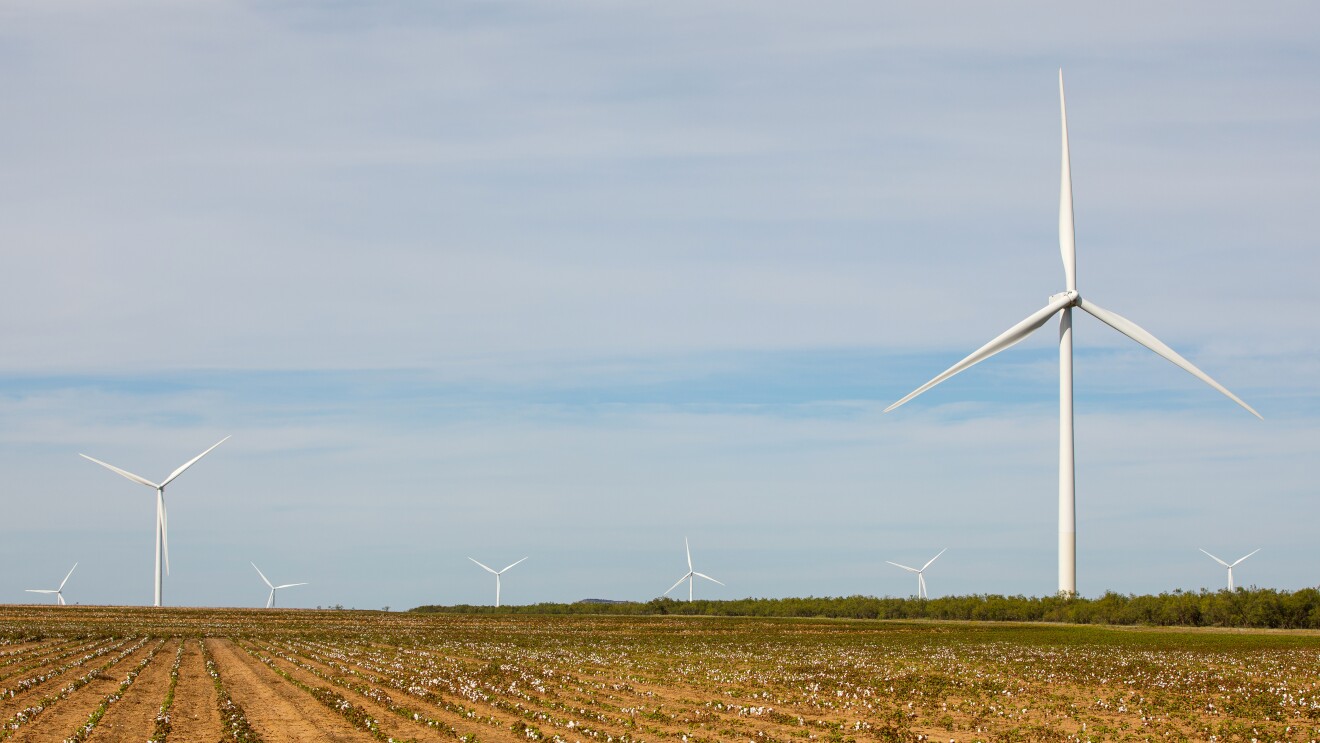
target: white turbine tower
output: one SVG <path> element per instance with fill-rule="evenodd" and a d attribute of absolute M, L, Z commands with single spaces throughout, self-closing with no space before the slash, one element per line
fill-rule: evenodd
<path fill-rule="evenodd" d="M 1242 557 L 1230 564 L 1203 549 L 1201 551 L 1227 569 L 1227 587 L 1229 591 L 1235 590 L 1233 575 L 1233 568 L 1240 563 L 1260 551 L 1260 547 L 1252 552 Z"/>
<path fill-rule="evenodd" d="M 270 592 L 266 606 L 266 609 L 273 608 L 276 591 L 286 588 L 307 585 L 310 583 L 305 582 L 277 585 L 273 585 L 254 563 L 250 562 L 265 584 L 270 588 Z"/>
<path fill-rule="evenodd" d="M 890 561 L 885 561 L 889 564 L 903 569 L 916 574 L 918 579 L 918 597 L 923 599 L 928 598 L 926 583 L 924 579 L 924 571 L 943 554 L 949 548 L 945 548 L 939 553 L 919 569 L 897 563 Z"/>
<path fill-rule="evenodd" d="M 27 592 L 46 594 L 55 594 L 57 600 L 57 604 L 62 606 L 67 604 L 62 595 L 62 590 L 70 577 L 78 565 L 76 562 L 57 589 L 24 589 Z"/>
<path fill-rule="evenodd" d="M 950 377 L 1016 344 L 1044 325 L 1055 313 L 1061 313 L 1059 326 L 1060 392 L 1059 495 L 1059 593 L 1076 595 L 1076 550 L 1075 483 L 1073 429 L 1072 311 L 1075 306 L 1200 379 L 1259 418 L 1259 413 L 1151 334 L 1134 323 L 1081 297 L 1077 291 L 1075 238 L 1073 220 L 1072 194 L 1066 114 L 1063 91 L 1063 75 L 1060 69 L 1059 79 L 1062 131 L 1062 159 L 1059 234 L 1065 277 L 1065 291 L 1050 297 L 1048 304 L 914 391 L 888 407 L 887 413 Z"/>
<path fill-rule="evenodd" d="M 693 567 L 688 540 L 685 536 L 685 547 L 689 571 L 662 595 L 666 596 L 681 584 L 686 579 L 689 583 L 689 601 L 693 601 L 693 584 L 695 577 L 700 577 L 724 586 L 725 584 L 707 575 L 695 571 Z"/>
<path fill-rule="evenodd" d="M 83 454 L 79 455 L 130 480 L 155 489 L 157 494 L 156 503 L 156 534 L 154 606 L 158 607 L 162 606 L 162 587 L 163 575 L 168 574 L 169 569 L 168 550 L 167 516 L 164 498 L 164 488 L 191 466 L 230 437 L 226 437 L 175 470 L 159 485 L 137 475 Z"/>
<path fill-rule="evenodd" d="M 495 575 L 496 583 L 496 596 L 495 607 L 500 607 L 501 575 L 529 557 L 525 557 L 499 571 L 496 571 L 489 567 L 477 561 L 473 558 L 469 557 L 469 559 L 487 571 Z"/>

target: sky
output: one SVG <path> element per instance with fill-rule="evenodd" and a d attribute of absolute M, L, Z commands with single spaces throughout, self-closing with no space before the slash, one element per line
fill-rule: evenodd
<path fill-rule="evenodd" d="M 1226 576 L 1199 548 L 1231 561 L 1262 548 L 1234 571 L 1237 584 L 1292 590 L 1320 584 L 1316 455 L 1320 444 L 1320 251 L 1312 216 L 1320 195 L 1320 13 L 1314 3 L 1072 6 L 839 2 L 299 2 L 11 0 L 0 6 L 0 251 L 0 602 L 48 601 L 23 589 L 54 587 L 76 560 L 69 603 L 151 604 L 154 551 L 154 493 L 78 457 L 81 452 L 157 481 L 222 437 L 233 436 L 167 488 L 171 568 L 164 603 L 194 606 L 262 606 L 267 594 L 250 561 L 278 583 L 309 581 L 279 595 L 280 606 L 371 608 L 493 602 L 494 580 L 467 558 L 498 567 L 529 557 L 503 579 L 504 603 L 655 598 L 688 570 L 682 542 L 689 537 L 696 569 L 726 583 L 697 585 L 699 598 L 913 594 L 917 581 L 884 561 L 919 565 L 948 547 L 926 575 L 931 594 L 1052 594 L 1057 587 L 1057 354 L 1054 325 L 888 414 L 883 409 L 1064 290 L 1058 244 L 1059 68 L 1066 75 L 1080 294 L 1139 323 L 1258 409 L 1263 421 L 1090 317 L 1075 317 L 1078 591 L 1084 595 L 1220 588 Z"/>

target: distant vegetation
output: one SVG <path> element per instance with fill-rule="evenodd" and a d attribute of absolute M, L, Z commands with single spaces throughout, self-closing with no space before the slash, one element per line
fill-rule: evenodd
<path fill-rule="evenodd" d="M 1080 598 L 979 595 L 923 599 L 881 598 L 861 596 L 843 597 L 677 601 L 664 597 L 647 602 L 543 604 L 519 606 L 422 606 L 410 610 L 417 613 L 588 615 L 699 615 L 710 616 L 1019 621 L 1087 624 L 1305 629 L 1320 629 L 1320 591 L 1310 588 L 1292 592 L 1267 589 L 1238 589 L 1234 591 L 1171 592 L 1153 596 L 1126 595 L 1109 592 L 1095 599 Z"/>

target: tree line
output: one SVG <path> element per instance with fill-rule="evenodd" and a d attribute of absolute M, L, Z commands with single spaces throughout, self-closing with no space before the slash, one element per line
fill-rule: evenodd
<path fill-rule="evenodd" d="M 646 602 L 608 602 L 546 603 L 516 606 L 431 605 L 412 608 L 414 613 L 574 615 L 627 615 L 634 616 L 689 615 L 737 617 L 964 620 L 1046 622 L 1085 624 L 1303 629 L 1320 629 L 1320 590 L 1309 588 L 1293 591 L 1240 588 L 1236 590 L 1185 592 L 1180 590 L 1156 595 L 1130 595 L 1108 592 L 1098 598 L 1005 596 L 992 594 L 921 599 L 861 596 L 679 601 L 663 597 Z"/>

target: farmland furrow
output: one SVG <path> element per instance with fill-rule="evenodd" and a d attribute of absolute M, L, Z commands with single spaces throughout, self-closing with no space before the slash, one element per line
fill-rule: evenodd
<path fill-rule="evenodd" d="M 11 679 L 8 687 L 0 691 L 0 720 L 7 719 L 27 707 L 34 700 L 39 700 L 53 682 L 62 681 L 65 674 L 97 667 L 103 657 L 127 646 L 129 640 L 121 640 L 117 642 L 110 641 L 90 648 L 80 648 L 79 652 L 61 655 L 55 665 L 39 666 L 31 668 L 28 675 Z"/>
<path fill-rule="evenodd" d="M 771 694 L 741 692 L 744 703 L 735 702 L 727 684 L 701 685 L 683 679 L 704 677 L 704 673 L 672 674 L 668 678 L 669 685 L 642 683 L 634 665 L 615 669 L 614 676 L 577 674 L 577 669 L 592 668 L 594 651 L 561 650 L 550 653 L 516 650 L 521 655 L 508 657 L 497 647 L 494 657 L 478 662 L 468 656 L 452 653 L 452 644 L 437 649 L 393 648 L 392 662 L 379 651 L 350 651 L 357 663 L 365 656 L 376 656 L 374 669 L 427 667 L 427 676 L 480 678 L 484 692 L 519 697 L 496 702 L 501 705 L 512 704 L 518 711 L 551 726 L 575 730 L 582 724 L 609 732 L 612 725 L 622 726 L 631 735 L 700 737 L 716 730 L 721 738 L 750 736 L 760 740 L 801 737 L 807 734 L 887 739 L 906 730 L 905 717 L 898 714 L 898 703 L 876 701 L 873 709 L 843 713 L 829 708 L 770 702 Z M 511 691 L 512 687 L 536 689 L 537 695 Z M 633 658 L 643 666 L 655 659 Z"/>
<path fill-rule="evenodd" d="M 46 640 L 22 642 L 4 646 L 5 650 L 0 653 L 0 667 L 5 667 L 15 662 L 19 656 L 40 655 L 58 646 L 67 644 L 76 641 L 66 638 L 54 638 Z"/>
<path fill-rule="evenodd" d="M 91 668 L 57 689 L 52 689 L 17 713 L 0 733 L 0 739 L 5 739 L 5 733 L 11 733 L 13 743 L 63 741 L 67 733 L 81 726 L 109 692 L 121 684 L 121 679 L 114 669 L 122 667 L 131 667 L 136 660 L 150 652 L 148 645 L 149 639 L 144 637 Z"/>
<path fill-rule="evenodd" d="M 263 643 L 250 642 L 245 644 L 248 649 L 269 661 L 282 675 L 286 674 L 297 683 L 309 687 L 331 688 L 351 704 L 369 713 L 375 721 L 375 725 L 383 734 L 392 739 L 414 738 L 435 743 L 452 743 L 462 735 L 451 726 L 424 714 L 422 710 L 398 705 L 388 694 L 380 690 L 358 685 L 344 685 L 331 675 L 319 672 L 308 664 L 292 660 L 290 655 Z"/>
<path fill-rule="evenodd" d="M 312 653 L 311 658 L 349 684 L 368 684 L 384 691 L 386 687 L 403 692 L 436 710 L 442 715 L 448 714 L 467 724 L 478 724 L 497 730 L 508 730 L 516 719 L 516 715 L 507 715 L 496 709 L 493 715 L 490 710 L 482 709 L 483 699 L 469 688 L 466 692 L 447 687 L 448 696 L 436 688 L 436 684 L 425 680 L 419 681 L 415 675 L 406 678 L 393 671 L 376 666 L 356 664 L 338 650 L 322 647 L 320 654 Z"/>
<path fill-rule="evenodd" d="M 207 643 L 232 698 L 246 710 L 249 722 L 268 743 L 282 743 L 286 741 L 374 741 L 370 734 L 359 731 L 342 718 L 240 650 L 227 640 L 214 640 Z"/>
<path fill-rule="evenodd" d="M 132 667 L 128 670 L 120 684 L 101 699 L 82 724 L 64 739 L 64 743 L 83 743 L 98 727 L 113 705 L 117 704 L 136 683 L 142 672 L 151 664 L 157 653 L 166 643 L 167 639 L 159 639 L 145 655 L 138 658 Z"/>
<path fill-rule="evenodd" d="M 176 639 L 163 644 L 156 652 L 158 657 L 139 673 L 138 677 L 122 697 L 111 705 L 94 728 L 88 740 L 98 743 L 102 741 L 147 741 L 154 731 L 156 714 L 170 681 L 170 674 L 176 650 L 182 641 Z"/>
<path fill-rule="evenodd" d="M 410 651 L 396 648 L 393 663 L 380 656 L 372 663 L 362 657 L 371 653 L 339 651 L 367 672 L 388 675 L 388 669 L 425 669 L 431 684 L 457 685 L 470 696 L 536 726 L 551 728 L 565 735 L 614 738 L 624 740 L 651 737 L 692 737 L 701 728 L 717 727 L 726 736 L 741 737 L 749 735 L 764 741 L 771 739 L 767 730 L 778 726 L 774 718 L 752 719 L 730 712 L 724 715 L 715 714 L 713 704 L 696 702 L 686 694 L 666 694 L 657 701 L 655 692 L 640 689 L 631 703 L 623 699 L 606 701 L 561 682 L 567 674 L 551 669 L 542 676 L 522 671 L 509 659 L 491 659 L 478 663 L 448 654 L 448 648 L 441 650 Z"/>
<path fill-rule="evenodd" d="M 273 648 L 284 662 L 295 664 L 304 672 L 350 690 L 359 697 L 378 702 L 383 709 L 406 719 L 410 713 L 418 717 L 418 722 L 429 720 L 435 723 L 432 727 L 450 731 L 444 738 L 519 741 L 525 741 L 528 737 L 525 732 L 513 732 L 518 717 L 504 714 L 478 714 L 472 707 L 446 701 L 438 694 L 424 692 L 419 688 L 408 689 L 401 683 L 371 671 L 321 658 L 306 648 L 293 648 L 286 643 Z"/>
<path fill-rule="evenodd" d="M 383 684 L 469 721 L 480 720 L 501 730 L 513 730 L 517 737 L 536 739 L 548 734 L 541 727 L 563 727 L 569 735 L 606 740 L 636 740 L 635 730 L 601 730 L 595 717 L 589 724 L 562 717 L 556 718 L 524 704 L 531 696 L 518 692 L 518 700 L 506 699 L 499 690 L 482 688 L 475 677 L 438 671 L 432 666 L 424 664 L 405 669 L 401 664 L 372 663 L 359 657 L 352 660 L 343 650 L 323 649 L 316 660 L 338 671 L 375 684 Z"/>
<path fill-rule="evenodd" d="M 376 682 L 382 680 L 391 687 L 422 699 L 438 699 L 441 688 L 473 709 L 488 708 L 512 721 L 512 725 L 527 737 L 558 735 L 592 739 L 628 741 L 659 737 L 680 737 L 689 730 L 658 726 L 657 721 L 671 722 L 669 717 L 640 721 L 633 711 L 592 700 L 564 699 L 525 676 L 508 679 L 492 679 L 491 674 L 495 669 L 489 661 L 480 668 L 458 668 L 441 652 L 421 651 L 404 661 L 379 650 L 350 650 L 303 643 L 291 643 L 299 648 L 303 657 L 312 657 L 334 669 Z"/>
<path fill-rule="evenodd" d="M 12 685 L 12 678 L 22 676 L 24 673 L 58 663 L 62 660 L 76 654 L 87 652 L 110 641 L 106 639 L 99 639 L 94 641 L 86 641 L 82 640 L 66 643 L 62 643 L 55 647 L 49 648 L 44 652 L 39 652 L 14 658 L 10 663 L 0 670 L 0 683 Z M 0 690 L 0 698 L 5 697 Z"/>
<path fill-rule="evenodd" d="M 168 741 L 212 743 L 221 739 L 223 732 L 213 681 L 207 674 L 197 640 L 186 640 L 184 644 L 184 651 L 179 670 L 179 679 L 175 692 L 175 698 L 170 713 L 170 730 L 167 737 Z"/>

